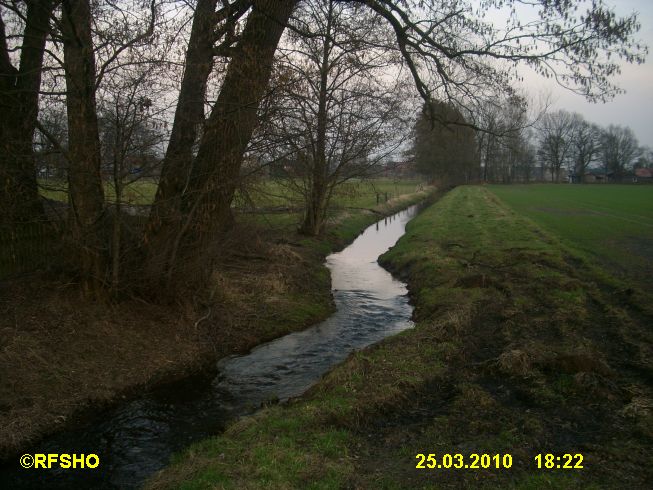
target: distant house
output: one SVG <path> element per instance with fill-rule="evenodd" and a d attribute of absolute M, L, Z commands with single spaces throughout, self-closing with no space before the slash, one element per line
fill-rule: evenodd
<path fill-rule="evenodd" d="M 568 182 L 573 184 L 586 183 L 601 183 L 609 181 L 605 172 L 601 170 L 596 170 L 592 169 L 587 171 L 581 178 L 581 175 L 571 170 L 568 174 Z"/>
<path fill-rule="evenodd" d="M 584 177 L 584 183 L 608 183 L 611 173 L 598 169 L 592 169 L 587 172 Z"/>
<path fill-rule="evenodd" d="M 653 183 L 653 168 L 636 168 L 634 172 L 633 182 L 638 183 Z"/>
<path fill-rule="evenodd" d="M 624 171 L 619 173 L 611 171 L 607 173 L 607 181 L 610 183 L 617 183 L 626 184 L 634 182 L 634 173 L 630 171 Z"/>
<path fill-rule="evenodd" d="M 612 183 L 653 182 L 653 169 L 637 169 L 633 172 L 627 171 L 617 174 L 612 171 L 607 172 L 602 169 L 590 169 L 584 174 L 582 181 L 584 183 Z M 572 172 L 569 176 L 569 183 L 580 183 L 581 181 L 580 175 Z"/>

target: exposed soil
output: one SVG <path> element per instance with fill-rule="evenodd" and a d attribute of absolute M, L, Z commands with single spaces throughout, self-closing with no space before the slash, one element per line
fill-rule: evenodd
<path fill-rule="evenodd" d="M 611 269 L 620 276 L 632 279 L 643 287 L 650 291 L 653 291 L 653 241 L 645 237 L 630 236 L 619 240 L 606 240 L 606 245 L 614 249 L 616 253 L 626 253 L 628 256 L 628 260 L 617 263 L 612 262 L 608 264 Z"/>

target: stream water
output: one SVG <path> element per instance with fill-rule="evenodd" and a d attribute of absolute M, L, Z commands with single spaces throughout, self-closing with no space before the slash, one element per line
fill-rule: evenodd
<path fill-rule="evenodd" d="M 406 224 L 417 212 L 417 206 L 412 206 L 367 228 L 352 244 L 340 252 L 329 255 L 326 262 L 331 272 L 333 294 L 337 310 L 330 318 L 303 331 L 290 334 L 257 347 L 245 356 L 232 356 L 218 361 L 218 376 L 195 376 L 153 391 L 99 416 L 83 426 L 65 431 L 41 442 L 25 453 L 93 453 L 99 455 L 100 465 L 95 469 L 21 469 L 16 461 L 0 470 L 0 488 L 132 488 L 140 486 L 147 477 L 166 465 L 171 455 L 198 440 L 221 432 L 228 421 L 254 412 L 264 403 L 274 400 L 283 401 L 302 394 L 334 365 L 344 360 L 350 353 L 412 326 L 412 307 L 408 301 L 406 286 L 377 264 L 377 258 L 392 246 L 404 233 Z"/>

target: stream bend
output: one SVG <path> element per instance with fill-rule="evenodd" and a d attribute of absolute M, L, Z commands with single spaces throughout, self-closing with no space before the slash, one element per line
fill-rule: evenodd
<path fill-rule="evenodd" d="M 145 395 L 107 413 L 93 423 L 58 434 L 33 447 L 31 453 L 93 453 L 99 455 L 101 464 L 96 470 L 25 470 L 3 469 L 0 478 L 3 488 L 135 488 L 142 484 L 146 478 L 166 465 L 172 454 L 201 439 L 221 432 L 229 420 L 255 412 L 263 403 L 273 400 L 283 401 L 302 394 L 332 367 L 343 360 L 351 353 L 413 326 L 411 319 L 413 309 L 408 300 L 406 286 L 377 264 L 378 257 L 394 245 L 405 232 L 405 225 L 419 210 L 415 205 L 371 225 L 348 247 L 327 257 L 326 265 L 330 269 L 336 312 L 327 319 L 305 330 L 293 333 L 257 347 L 247 355 L 224 358 L 218 364 L 218 375 L 212 379 L 195 376 Z"/>

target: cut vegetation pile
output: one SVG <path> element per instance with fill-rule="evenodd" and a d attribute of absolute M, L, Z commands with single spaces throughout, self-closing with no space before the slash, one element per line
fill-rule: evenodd
<path fill-rule="evenodd" d="M 224 434 L 193 446 L 148 483 L 153 488 L 649 488 L 653 477 L 653 368 L 652 335 L 653 314 L 649 294 L 626 287 L 590 266 L 553 237 L 507 207 L 494 195 L 481 187 L 461 187 L 453 191 L 409 223 L 407 235 L 381 261 L 407 280 L 415 303 L 416 327 L 351 356 L 303 397 L 284 406 L 275 406 L 233 424 Z M 416 469 L 416 454 L 512 454 L 511 469 Z M 582 454 L 584 469 L 537 469 L 534 458 L 539 453 Z"/>

